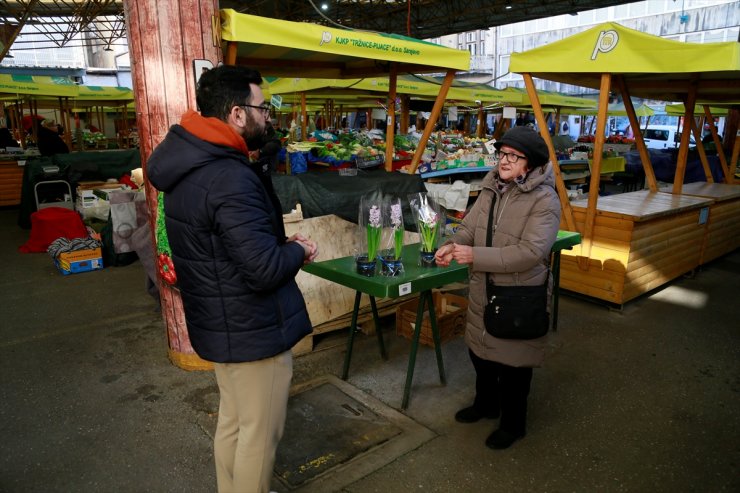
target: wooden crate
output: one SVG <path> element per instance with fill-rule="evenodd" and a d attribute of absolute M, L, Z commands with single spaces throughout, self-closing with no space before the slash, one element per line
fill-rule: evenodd
<path fill-rule="evenodd" d="M 448 293 L 433 292 L 433 295 L 437 325 L 439 331 L 441 344 L 464 333 L 466 323 L 468 302 L 466 298 Z M 398 305 L 396 312 L 396 330 L 397 334 L 407 339 L 411 340 L 413 336 L 419 302 L 419 297 Z M 427 309 L 425 309 L 420 336 L 420 343 L 434 348 L 434 343 Z"/>

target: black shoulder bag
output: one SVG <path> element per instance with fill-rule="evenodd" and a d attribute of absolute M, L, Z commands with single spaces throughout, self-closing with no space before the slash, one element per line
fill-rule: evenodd
<path fill-rule="evenodd" d="M 484 322 L 485 330 L 492 336 L 502 339 L 519 339 L 523 340 L 539 338 L 547 333 L 549 326 L 549 315 L 547 311 L 547 289 L 549 277 L 549 272 L 543 285 L 533 286 L 501 286 L 495 285 L 486 272 L 486 285 L 487 301 L 484 311 Z M 487 247 L 492 247 L 494 209 L 496 196 L 494 192 L 489 215 L 486 242 Z"/>

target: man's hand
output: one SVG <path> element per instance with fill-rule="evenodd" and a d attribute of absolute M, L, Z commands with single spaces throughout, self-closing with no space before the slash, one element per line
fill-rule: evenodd
<path fill-rule="evenodd" d="M 319 252 L 317 244 L 312 240 L 303 236 L 302 234 L 297 233 L 288 238 L 287 242 L 294 241 L 300 244 L 304 249 L 304 263 L 309 263 L 314 261 L 317 257 Z"/>

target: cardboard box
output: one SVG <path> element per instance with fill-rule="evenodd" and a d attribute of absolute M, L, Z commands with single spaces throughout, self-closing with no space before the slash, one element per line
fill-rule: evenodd
<path fill-rule="evenodd" d="M 97 206 L 99 202 L 99 197 L 95 195 L 94 190 L 90 189 L 84 189 L 82 190 L 78 189 L 77 194 L 77 202 L 78 208 L 85 208 Z"/>
<path fill-rule="evenodd" d="M 463 334 L 466 326 L 468 302 L 466 298 L 448 293 L 443 294 L 434 291 L 433 296 L 437 326 L 440 336 L 441 343 Z M 396 312 L 396 334 L 412 341 L 419 301 L 418 297 L 399 305 Z M 425 308 L 420 335 L 420 343 L 434 348 L 434 343 L 429 318 L 428 307 Z"/>
<path fill-rule="evenodd" d="M 56 266 L 63 275 L 66 275 L 102 269 L 103 265 L 101 248 L 78 250 L 70 252 L 61 252 L 54 261 Z"/>

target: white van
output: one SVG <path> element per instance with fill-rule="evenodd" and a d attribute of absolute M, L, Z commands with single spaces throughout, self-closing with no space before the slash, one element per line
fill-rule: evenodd
<path fill-rule="evenodd" d="M 647 148 L 652 149 L 659 149 L 674 148 L 678 147 L 681 138 L 681 134 L 676 132 L 676 126 L 666 125 L 650 125 L 645 129 L 643 131 L 643 137 Z M 696 145 L 693 135 L 690 138 L 690 148 Z"/>

